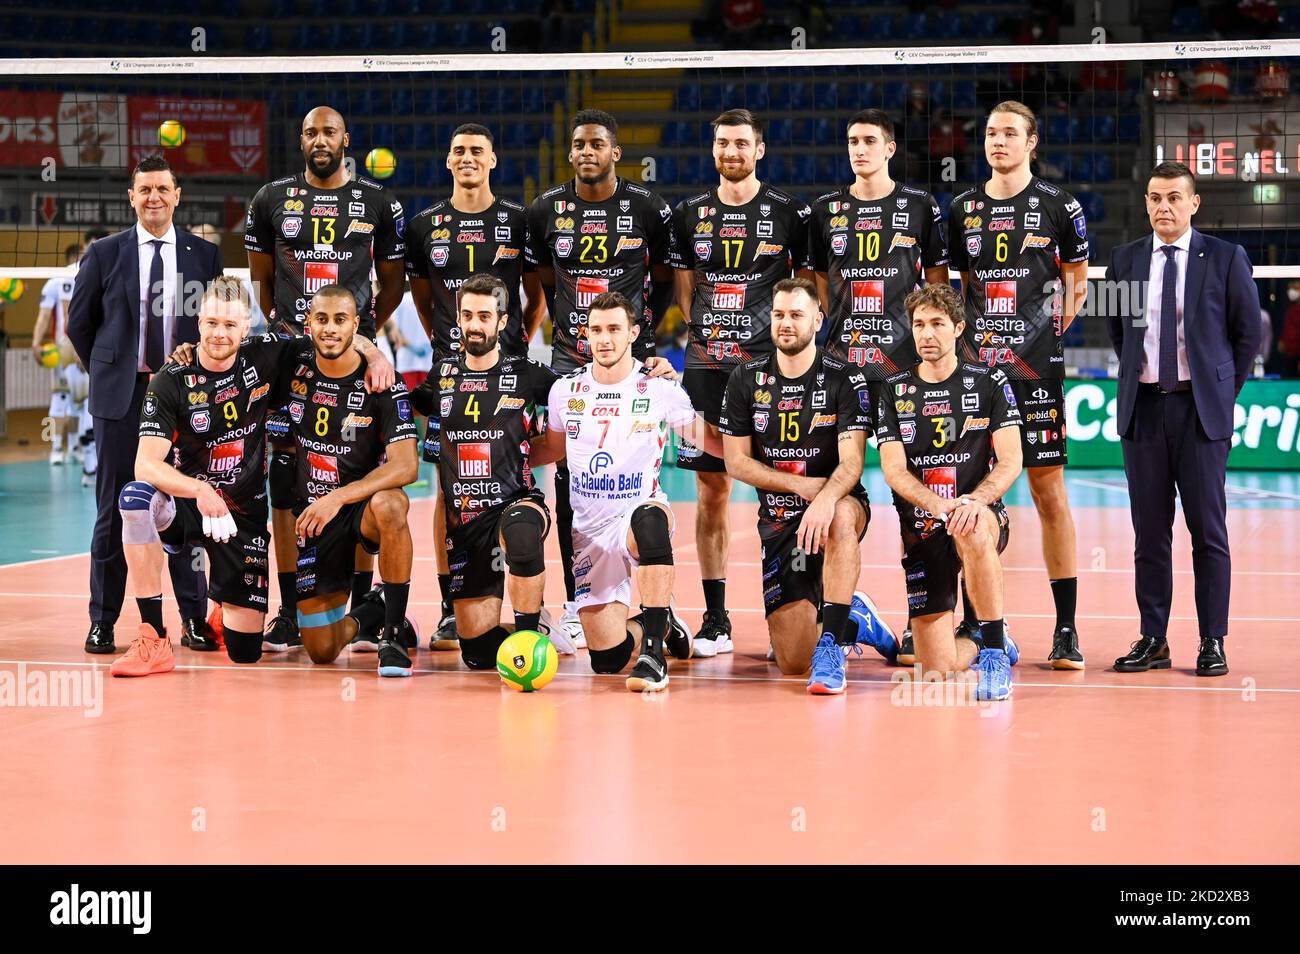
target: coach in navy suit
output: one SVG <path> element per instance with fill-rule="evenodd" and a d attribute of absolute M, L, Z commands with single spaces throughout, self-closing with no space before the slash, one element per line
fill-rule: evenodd
<path fill-rule="evenodd" d="M 93 242 L 81 262 L 69 308 L 67 334 L 89 376 L 89 405 L 99 457 L 97 476 L 97 515 L 91 547 L 90 631 L 84 648 L 92 653 L 114 652 L 114 627 L 122 607 L 128 569 L 121 549 L 121 520 L 117 501 L 123 486 L 133 478 L 141 408 L 151 373 L 158 370 L 177 343 L 198 341 L 197 312 L 203 289 L 223 271 L 218 247 L 174 226 L 172 220 L 182 190 L 162 157 L 148 157 L 136 165 L 128 195 L 138 219 L 136 226 Z M 169 557 L 171 575 L 182 618 L 182 644 L 203 650 L 218 648 L 205 620 L 207 584 L 190 551 Z"/>
<path fill-rule="evenodd" d="M 1138 672 L 1172 665 L 1166 638 L 1172 598 L 1172 535 L 1176 487 L 1193 544 L 1194 589 L 1200 637 L 1195 673 L 1205 677 L 1228 673 L 1224 643 L 1228 628 L 1231 570 L 1225 496 L 1226 467 L 1232 438 L 1235 399 L 1247 378 L 1261 337 L 1260 304 L 1251 266 L 1243 247 L 1196 232 L 1190 222 L 1199 205 L 1194 176 L 1185 164 L 1164 161 L 1151 172 L 1144 199 L 1154 234 L 1114 249 L 1107 272 L 1108 288 L 1134 291 L 1127 308 L 1108 309 L 1108 328 L 1119 362 L 1117 422 L 1129 488 L 1135 539 L 1135 582 L 1142 629 L 1129 654 L 1116 660 L 1117 672 Z"/>

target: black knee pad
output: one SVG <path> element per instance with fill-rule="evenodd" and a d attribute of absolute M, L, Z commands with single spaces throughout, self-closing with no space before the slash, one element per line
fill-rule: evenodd
<path fill-rule="evenodd" d="M 497 652 L 509 634 L 504 627 L 498 626 L 475 638 L 461 638 L 460 643 L 463 663 L 471 669 L 478 670 L 495 669 Z"/>
<path fill-rule="evenodd" d="M 277 451 L 272 454 L 269 470 L 269 494 L 272 508 L 280 510 L 292 509 L 295 501 L 296 454 Z"/>
<path fill-rule="evenodd" d="M 263 635 L 259 633 L 248 633 L 236 631 L 228 628 L 224 629 L 223 636 L 228 656 L 232 662 L 243 664 L 250 664 L 258 662 L 262 655 L 262 645 Z"/>
<path fill-rule="evenodd" d="M 668 516 L 662 507 L 643 503 L 634 510 L 631 519 L 631 530 L 638 549 L 639 556 L 638 561 L 641 566 L 673 565 L 673 556 L 670 536 Z"/>
<path fill-rule="evenodd" d="M 588 649 L 591 665 L 594 672 L 600 674 L 614 674 L 620 672 L 630 660 L 635 644 L 635 638 L 629 633 L 623 643 L 613 649 L 603 650 Z"/>
<path fill-rule="evenodd" d="M 515 504 L 508 507 L 501 520 L 500 528 L 506 547 L 506 559 L 512 574 L 518 577 L 534 577 L 544 572 L 543 539 L 546 527 L 545 516 L 535 507 L 522 504 Z"/>

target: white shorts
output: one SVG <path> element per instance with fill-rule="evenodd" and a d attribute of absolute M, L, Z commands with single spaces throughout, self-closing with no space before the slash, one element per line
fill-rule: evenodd
<path fill-rule="evenodd" d="M 65 418 L 78 417 L 81 413 L 86 395 L 88 380 L 86 373 L 74 363 L 54 370 L 54 383 L 50 401 L 49 416 L 55 418 Z"/>
<path fill-rule="evenodd" d="M 620 602 L 631 607 L 632 577 L 639 564 L 627 547 L 631 519 L 636 508 L 651 501 L 641 500 L 632 505 L 623 515 L 588 533 L 575 526 L 573 530 L 574 553 L 575 603 L 578 608 Z M 675 535 L 675 521 L 669 536 Z"/>

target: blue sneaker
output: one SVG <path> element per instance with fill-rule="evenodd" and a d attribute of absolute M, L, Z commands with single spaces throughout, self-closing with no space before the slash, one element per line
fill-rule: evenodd
<path fill-rule="evenodd" d="M 1009 624 L 1004 624 L 1004 644 L 1011 666 L 1015 666 L 1019 659 L 1018 647 L 1011 635 Z M 983 649 L 982 637 L 978 629 L 972 631 L 964 621 L 957 626 L 956 635 L 959 638 L 963 637 L 971 639 L 979 650 Z"/>
<path fill-rule="evenodd" d="M 808 684 L 808 692 L 815 694 L 838 694 L 843 692 L 846 686 L 845 655 L 843 649 L 837 645 L 829 634 L 823 634 L 814 650 L 810 678 Z"/>
<path fill-rule="evenodd" d="M 871 645 L 891 666 L 895 663 L 899 649 L 898 640 L 871 599 L 864 591 L 854 591 L 850 605 L 850 618 L 858 623 L 859 628 L 856 642 Z"/>
<path fill-rule="evenodd" d="M 1009 658 L 1010 665 L 1014 666 L 1018 663 L 1019 657 L 1018 647 L 1012 638 L 1008 627 L 1004 627 L 1004 640 L 1005 650 Z"/>
<path fill-rule="evenodd" d="M 978 672 L 979 680 L 976 690 L 976 699 L 980 701 L 996 701 L 1008 699 L 1013 691 L 1010 670 L 1010 661 L 1007 653 L 1001 650 L 986 649 L 980 651 L 973 668 Z"/>

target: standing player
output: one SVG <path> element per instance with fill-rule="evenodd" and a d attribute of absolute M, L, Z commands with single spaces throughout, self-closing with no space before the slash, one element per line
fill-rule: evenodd
<path fill-rule="evenodd" d="M 759 490 L 759 534 L 762 547 L 763 599 L 771 645 L 780 669 L 788 675 L 811 671 L 807 690 L 816 694 L 838 694 L 845 689 L 845 652 L 856 643 L 857 625 L 850 625 L 850 605 L 860 568 L 859 544 L 870 519 L 869 501 L 861 483 L 866 437 L 871 431 L 870 395 L 865 385 L 854 387 L 848 366 L 814 344 L 822 317 L 815 284 L 807 279 L 782 279 L 773 288 L 770 326 L 776 353 L 738 366 L 731 373 L 720 417 L 729 475 Z"/>
<path fill-rule="evenodd" d="M 545 315 L 545 302 L 536 270 L 526 255 L 526 227 L 524 206 L 493 194 L 489 175 L 497 163 L 491 131 L 483 125 L 461 124 L 453 133 L 446 163 L 454 182 L 452 197 L 438 202 L 412 218 L 406 232 L 406 267 L 416 308 L 434 347 L 434 365 L 454 360 L 464 347 L 458 322 L 458 290 L 468 279 L 481 274 L 494 275 L 504 283 L 509 297 L 507 326 L 501 337 L 502 353 L 514 357 L 526 355 L 529 342 Z M 435 553 L 443 616 L 430 644 L 433 649 L 457 649 L 456 622 L 452 611 L 446 547 L 438 546 Z M 446 538 L 445 509 L 434 505 L 434 540 Z"/>
<path fill-rule="evenodd" d="M 961 273 L 968 324 L 959 343 L 960 359 L 1003 370 L 1009 380 L 1023 419 L 1023 457 L 1032 496 L 1041 522 L 1043 551 L 1056 610 L 1056 625 L 1049 661 L 1055 669 L 1083 669 L 1075 618 L 1077 591 L 1076 535 L 1063 474 L 1066 457 L 1063 336 L 1086 296 L 1089 247 L 1085 219 L 1077 199 L 1033 175 L 1029 167 L 1038 141 L 1035 114 L 1020 102 L 1006 101 L 994 107 L 986 123 L 985 154 L 993 172 L 989 181 L 954 198 L 950 209 L 949 236 L 951 265 Z"/>
<path fill-rule="evenodd" d="M 617 291 L 633 304 L 640 333 L 633 344 L 633 357 L 643 360 L 654 354 L 654 328 L 672 301 L 673 279 L 669 256 L 672 235 L 670 206 L 652 191 L 616 175 L 616 163 L 621 157 L 616 119 L 605 111 L 590 109 L 579 111 L 572 119 L 569 160 L 576 177 L 545 192 L 534 201 L 528 211 L 528 256 L 540 275 L 554 328 L 552 368 L 563 375 L 591 363 L 592 351 L 587 332 L 587 312 L 597 295 Z M 555 477 L 556 509 L 566 590 L 566 606 L 560 625 L 579 644 L 583 634 L 574 610 L 575 588 L 570 530 L 572 525 L 568 467 L 560 464 Z"/>
<path fill-rule="evenodd" d="M 672 543 L 673 516 L 658 478 L 668 428 L 720 454 L 720 441 L 709 433 L 678 383 L 650 377 L 646 365 L 632 355 L 632 343 L 638 338 L 638 311 L 631 301 L 617 292 L 599 295 L 590 303 L 586 326 L 594 363 L 554 383 L 548 402 L 548 439 L 539 460 L 566 454 L 570 464 L 575 559 L 576 599 L 593 671 L 606 674 L 620 673 L 640 646 L 639 655 L 626 683 L 631 691 L 658 691 L 669 685 L 665 646 L 680 660 L 691 656 L 691 636 L 670 606 L 674 577 Z M 642 612 L 628 619 L 634 571 Z"/>
<path fill-rule="evenodd" d="M 400 202 L 379 184 L 361 177 L 351 180 L 343 161 L 350 141 L 342 115 L 328 107 L 316 107 L 305 116 L 299 140 L 306 170 L 263 186 L 249 205 L 244 236 L 251 278 L 272 331 L 303 334 L 311 297 L 324 286 L 338 283 L 354 294 L 360 318 L 359 333 L 371 341 L 401 300 L 404 284 L 403 212 Z M 277 410 L 267 422 L 274 443 L 270 469 L 272 520 L 281 607 L 267 634 L 267 649 L 282 650 L 301 643 L 294 620 L 294 572 L 285 570 L 296 561 L 292 516 L 294 471 L 293 444 L 287 438 L 288 421 Z M 369 590 L 371 561 L 362 554 L 363 570 L 354 582 L 354 598 Z M 372 265 L 378 280 L 378 292 L 372 295 L 371 276 Z"/>
<path fill-rule="evenodd" d="M 355 296 L 344 286 L 331 284 L 319 289 L 311 301 L 310 332 L 315 351 L 288 378 L 287 399 L 297 453 L 294 514 L 297 544 L 297 622 L 310 657 L 316 663 L 332 663 L 344 646 L 376 652 L 381 676 L 410 676 L 412 664 L 404 648 L 414 648 L 413 626 L 406 617 L 413 554 L 407 515 L 409 502 L 402 488 L 417 477 L 416 431 L 409 397 L 400 382 L 379 393 L 368 392 L 361 359 L 352 349 L 359 322 Z M 378 552 L 384 588 L 366 593 L 345 616 L 358 545 L 372 556 Z"/>
<path fill-rule="evenodd" d="M 1019 656 L 1004 623 L 1002 570 L 999 558 L 1009 536 L 1009 518 L 1000 498 L 1021 470 L 1020 419 L 1013 390 L 1002 370 L 959 360 L 955 350 L 965 322 L 962 301 L 949 285 L 930 285 L 909 295 L 906 302 L 921 363 L 889 377 L 878 408 L 877 436 L 883 474 L 894 491 L 904 548 L 903 565 L 916 650 L 923 672 L 951 674 L 974 664 L 980 676 L 975 697 L 987 700 L 1006 699 L 1011 693 L 1010 667 Z M 964 576 L 980 620 L 975 628 L 954 632 L 952 619 L 959 573 Z"/>
<path fill-rule="evenodd" d="M 680 203 L 675 209 L 673 257 L 677 303 L 690 323 L 684 386 L 715 438 L 729 374 L 736 365 L 771 354 L 770 318 L 772 289 L 777 281 L 796 275 L 811 279 L 808 236 L 811 207 L 759 181 L 755 163 L 765 155 L 761 124 L 748 110 L 734 108 L 714 119 L 713 157 L 720 179 L 718 187 Z M 731 626 L 725 603 L 725 574 L 730 538 L 727 507 L 732 483 L 722 460 L 695 447 L 682 447 L 677 466 L 696 471 L 698 504 L 695 529 L 706 604 L 703 622 L 694 642 L 695 655 L 705 657 L 732 651 Z"/>
<path fill-rule="evenodd" d="M 39 363 L 42 349 L 47 339 L 59 349 L 59 363 L 55 370 L 49 414 L 55 425 L 54 438 L 50 456 L 50 464 L 60 465 L 70 458 L 81 456 L 83 461 L 83 486 L 87 485 L 86 477 L 94 475 L 93 435 L 88 445 L 84 438 L 91 428 L 90 418 L 85 408 L 85 399 L 88 389 L 88 377 L 78 361 L 66 334 L 67 308 L 72 295 L 78 263 L 84 249 L 79 243 L 65 249 L 66 275 L 48 279 L 42 290 L 38 315 L 32 336 L 32 351 Z M 86 466 L 85 456 L 89 452 L 91 466 Z M 66 450 L 61 446 L 66 438 Z"/>
<path fill-rule="evenodd" d="M 509 288 L 500 278 L 481 272 L 459 286 L 458 340 L 463 348 L 436 367 L 434 376 L 412 394 L 415 407 L 431 419 L 425 459 L 432 459 L 432 445 L 440 440 L 437 454 L 451 575 L 449 588 L 463 662 L 472 670 L 495 669 L 497 650 L 511 631 L 535 630 L 551 637 L 560 652 L 572 653 L 575 649 L 553 625 L 542 607 L 544 580 L 543 544 L 551 519 L 528 464 L 532 441 L 539 435 L 555 372 L 522 355 L 505 353 L 500 340 L 510 327 Z M 509 567 L 509 587 L 514 613 L 514 630 L 502 627 L 503 568 Z"/>

